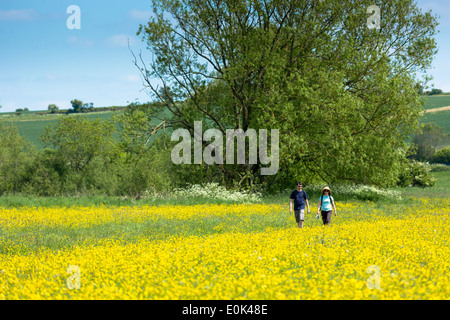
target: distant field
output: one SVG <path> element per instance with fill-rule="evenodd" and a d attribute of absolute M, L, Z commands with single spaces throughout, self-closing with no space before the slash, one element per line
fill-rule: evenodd
<path fill-rule="evenodd" d="M 435 123 L 444 129 L 447 134 L 450 134 L 450 110 L 446 110 L 448 111 L 444 111 L 429 113 L 427 113 L 422 116 L 421 123 L 428 123 L 433 122 Z"/>
<path fill-rule="evenodd" d="M 4 113 L 0 113 L 0 121 L 3 120 L 15 123 L 21 135 L 37 146 L 39 148 L 44 147 L 40 140 L 40 136 L 47 125 L 54 126 L 60 117 L 69 116 L 76 116 L 78 115 L 50 114 L 40 115 L 36 113 L 43 111 L 31 111 L 18 116 L 14 112 Z M 450 110 L 435 112 L 425 113 L 420 121 L 422 123 L 428 123 L 433 122 L 442 127 L 448 135 L 450 132 Z M 432 96 L 422 96 L 427 100 L 423 108 L 426 110 L 450 106 L 450 95 L 434 95 Z M 102 112 L 89 113 L 85 115 L 91 119 L 99 118 L 106 120 L 112 119 L 113 115 L 124 111 L 106 111 Z"/>
<path fill-rule="evenodd" d="M 39 149 L 44 147 L 40 139 L 40 136 L 48 125 L 54 126 L 60 118 L 78 116 L 77 114 L 66 115 L 62 114 L 54 114 L 38 115 L 35 113 L 32 112 L 18 116 L 13 113 L 8 113 L 0 114 L 0 120 L 4 120 L 6 122 L 14 123 L 17 127 L 20 134 L 32 143 Z M 99 118 L 103 120 L 110 120 L 113 116 L 121 113 L 123 111 L 107 111 L 103 112 L 80 114 L 86 116 L 90 119 L 94 119 Z"/>
<path fill-rule="evenodd" d="M 426 113 L 422 116 L 421 123 L 428 123 L 433 122 L 443 128 L 447 134 L 450 134 L 450 110 L 445 110 L 447 111 L 443 111 L 428 113 Z M 423 109 L 427 110 L 446 107 L 450 106 L 450 95 L 435 95 L 426 97 L 426 102 Z"/>
<path fill-rule="evenodd" d="M 425 110 L 443 107 L 450 106 L 450 95 L 434 95 L 432 96 L 425 96 L 426 100 L 424 107 Z"/>

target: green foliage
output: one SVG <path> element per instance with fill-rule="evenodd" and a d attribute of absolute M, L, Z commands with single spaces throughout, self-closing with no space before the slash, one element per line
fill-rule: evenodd
<path fill-rule="evenodd" d="M 401 196 L 399 192 L 388 189 L 380 188 L 372 186 L 366 185 L 338 184 L 333 185 L 329 185 L 332 191 L 332 195 L 339 199 L 338 201 L 358 200 L 365 201 L 391 201 L 402 200 Z M 314 198 L 310 201 L 316 201 L 315 198 L 319 198 L 321 194 L 320 191 L 324 186 L 324 184 L 309 184 L 304 188 L 308 193 L 309 197 L 313 196 Z"/>
<path fill-rule="evenodd" d="M 77 99 L 73 99 L 75 100 L 71 100 L 72 109 L 71 109 L 67 112 L 72 113 L 81 113 L 85 112 L 92 111 L 94 107 L 93 108 L 93 103 L 84 103 L 81 101 Z"/>
<path fill-rule="evenodd" d="M 56 196 L 61 194 L 61 181 L 60 177 L 65 175 L 64 169 L 64 165 L 60 160 L 59 162 L 55 155 L 55 151 L 50 149 L 47 149 L 39 151 L 31 163 L 27 166 L 24 178 L 18 191 L 25 194 L 40 196 Z"/>
<path fill-rule="evenodd" d="M 124 113 L 114 117 L 119 126 L 119 146 L 125 151 L 131 154 L 136 155 L 140 154 L 149 148 L 153 143 L 155 139 L 160 133 L 159 131 L 165 131 L 164 122 L 157 117 L 162 111 L 159 103 L 145 103 L 147 104 L 131 103 L 126 109 Z"/>
<path fill-rule="evenodd" d="M 430 91 L 425 91 L 425 94 L 432 95 L 438 95 L 443 94 L 443 91 L 440 89 L 434 88 Z"/>
<path fill-rule="evenodd" d="M 411 160 L 406 163 L 398 178 L 398 183 L 397 181 L 398 186 L 405 187 L 430 187 L 434 185 L 437 180 L 430 175 L 431 168 L 428 163 L 420 162 L 415 160 Z"/>
<path fill-rule="evenodd" d="M 115 125 L 112 120 L 92 119 L 81 116 L 61 117 L 54 126 L 47 126 L 41 137 L 47 148 L 37 151 L 32 151 L 21 137 L 13 124 L 2 124 L 0 166 L 0 193 L 19 193 L 41 196 L 86 195 L 128 195 L 141 198 L 145 192 L 158 193 L 169 193 L 173 188 L 185 186 L 188 182 L 195 183 L 203 183 L 208 171 L 204 167 L 190 166 L 175 166 L 171 160 L 171 148 L 174 144 L 167 135 L 159 135 L 151 144 L 151 148 L 134 143 L 134 139 L 117 141 L 113 139 Z M 133 117 L 124 122 L 128 124 L 133 123 Z"/>
<path fill-rule="evenodd" d="M 157 190 L 160 192 L 167 192 L 172 187 L 171 184 L 172 178 L 168 168 L 168 164 L 165 158 L 165 154 L 161 152 L 157 152 L 155 148 L 147 153 L 136 162 L 129 161 L 133 159 L 128 159 L 116 165 L 116 173 L 119 182 L 117 186 L 116 194 L 123 195 L 128 195 L 140 197 L 145 190 Z"/>
<path fill-rule="evenodd" d="M 420 11 L 413 0 L 396 0 L 378 4 L 383 12 L 381 30 L 367 29 L 367 14 L 360 2 L 351 0 L 307 1 L 255 0 L 245 1 L 207 2 L 196 0 L 153 0 L 155 15 L 147 24 L 140 26 L 139 33 L 155 57 L 148 68 L 140 65 L 140 70 L 158 102 L 129 105 L 122 116 L 115 118 L 119 131 L 112 122 L 69 116 L 46 128 L 41 139 L 48 148 L 17 167 L 17 176 L 4 181 L 3 190 L 28 192 L 46 196 L 61 194 L 97 194 L 141 196 L 144 192 L 155 194 L 191 184 L 214 183 L 241 190 L 278 192 L 300 179 L 306 183 L 329 183 L 369 184 L 384 187 L 395 185 L 398 176 L 402 185 L 430 185 L 425 169 L 415 162 L 404 165 L 407 146 L 404 142 L 418 123 L 424 101 L 418 94 L 423 85 L 415 76 L 415 71 L 424 71 L 429 67 L 436 50 L 436 18 Z M 177 128 L 192 130 L 194 120 L 203 120 L 203 129 L 218 128 L 224 134 L 227 129 L 280 129 L 280 171 L 274 176 L 260 176 L 261 162 L 254 165 L 174 165 L 169 156 L 174 143 L 165 135 Z M 70 112 L 79 113 L 93 109 L 93 105 L 74 99 Z M 23 158 L 20 147 L 0 156 L 10 159 L 0 165 Z M 27 130 L 38 124 L 21 122 L 21 130 Z M 161 90 L 152 86 L 154 78 L 162 83 Z M 28 130 L 27 136 L 33 138 L 39 135 Z M 49 105 L 49 112 L 56 112 L 55 105 Z M 114 133 L 120 138 L 118 144 L 113 137 Z M 16 118 L 17 123 L 28 115 Z"/>
<path fill-rule="evenodd" d="M 110 121 L 101 121 L 100 119 L 90 120 L 86 117 L 82 116 L 61 118 L 54 128 L 48 126 L 43 133 L 41 138 L 44 144 L 48 146 L 56 149 L 56 157 L 65 163 L 66 166 L 71 170 L 78 172 L 82 171 L 95 157 L 100 157 L 106 161 L 113 157 L 116 150 L 112 136 L 115 130 L 114 122 Z"/>
<path fill-rule="evenodd" d="M 55 104 L 50 104 L 48 107 L 48 111 L 50 111 L 50 113 L 56 113 L 59 109 L 59 107 Z"/>
<path fill-rule="evenodd" d="M 15 113 L 18 117 L 19 116 L 23 113 L 25 112 L 29 112 L 29 109 L 27 108 L 20 108 L 16 109 Z"/>
<path fill-rule="evenodd" d="M 415 134 L 413 138 L 413 143 L 416 147 L 416 152 L 410 157 L 419 161 L 431 161 L 437 149 L 445 143 L 447 142 L 448 136 L 443 129 L 439 126 L 433 123 L 426 123 L 421 126 L 420 132 Z"/>
<path fill-rule="evenodd" d="M 71 112 L 77 113 L 81 112 L 81 111 L 83 107 L 83 102 L 77 99 L 73 99 L 75 100 L 71 100 L 72 109 Z"/>
<path fill-rule="evenodd" d="M 54 150 L 43 150 L 42 168 L 38 164 L 33 168 L 35 174 L 42 179 L 46 179 L 47 183 L 52 185 L 45 194 L 37 192 L 42 195 L 55 194 L 72 194 L 92 192 L 100 192 L 106 194 L 114 194 L 116 182 L 116 177 L 109 172 L 118 154 L 118 150 L 114 142 L 113 135 L 116 127 L 112 121 L 103 121 L 99 119 L 89 120 L 86 116 L 62 117 L 54 127 L 47 126 L 41 137 L 43 142 Z M 29 180 L 28 187 L 36 191 L 36 177 Z M 51 182 L 56 179 L 59 182 Z"/>
<path fill-rule="evenodd" d="M 221 182 L 221 171 L 213 167 L 205 165 L 173 165 L 171 158 L 171 151 L 177 142 L 171 141 L 169 135 L 172 131 L 172 127 L 166 127 L 166 122 L 163 118 L 167 116 L 162 103 L 155 102 L 143 104 L 135 103 L 129 105 L 124 113 L 114 118 L 119 126 L 119 141 L 118 145 L 122 153 L 121 175 L 124 176 L 120 194 L 139 194 L 143 191 L 153 193 L 167 192 L 171 188 L 185 186 L 189 183 L 196 184 L 211 180 L 213 176 Z M 130 181 L 135 181 L 131 186 Z"/>
<path fill-rule="evenodd" d="M 434 163 L 446 164 L 450 164 L 450 147 L 445 147 L 436 152 L 433 157 L 431 162 Z"/>
<path fill-rule="evenodd" d="M 19 134 L 17 129 L 14 125 L 0 122 L 0 194 L 10 193 L 16 191 L 19 187 L 25 175 L 27 167 L 32 160 L 35 152 L 33 146 L 23 139 Z"/>

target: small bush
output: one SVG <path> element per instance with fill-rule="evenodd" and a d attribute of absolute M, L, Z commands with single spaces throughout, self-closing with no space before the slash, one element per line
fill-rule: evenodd
<path fill-rule="evenodd" d="M 448 164 L 450 164 L 450 147 L 446 147 L 436 152 L 433 157 L 431 163 Z"/>
<path fill-rule="evenodd" d="M 430 187 L 434 185 L 436 181 L 430 174 L 431 168 L 428 162 L 421 162 L 414 160 L 410 160 L 405 166 L 399 177 L 398 186 L 403 187 Z"/>
<path fill-rule="evenodd" d="M 431 168 L 431 172 L 441 172 L 450 171 L 450 166 L 442 164 L 433 164 L 429 167 Z"/>

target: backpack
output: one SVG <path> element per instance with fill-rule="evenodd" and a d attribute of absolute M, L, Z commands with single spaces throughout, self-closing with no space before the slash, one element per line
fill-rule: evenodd
<path fill-rule="evenodd" d="M 333 199 L 330 193 L 329 198 L 330 196 L 330 204 L 332 205 L 334 201 L 334 197 Z M 322 194 L 320 199 L 321 203 L 322 205 L 323 203 L 323 194 Z"/>

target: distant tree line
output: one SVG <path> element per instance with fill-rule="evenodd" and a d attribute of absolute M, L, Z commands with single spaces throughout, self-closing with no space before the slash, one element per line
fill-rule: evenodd
<path fill-rule="evenodd" d="M 434 88 L 430 91 L 424 91 L 423 94 L 426 95 L 439 95 L 446 94 L 448 93 L 444 93 L 443 90 Z"/>
<path fill-rule="evenodd" d="M 27 108 L 19 108 L 15 110 L 15 114 L 18 115 L 20 115 L 24 112 L 29 112 L 29 109 Z"/>
<path fill-rule="evenodd" d="M 67 110 L 60 110 L 56 104 L 49 104 L 46 111 L 35 112 L 36 115 L 53 114 L 62 114 L 83 113 L 87 113 L 107 111 L 115 111 L 122 110 L 126 108 L 126 106 L 120 106 L 98 107 L 94 108 L 94 103 L 83 103 L 83 101 L 74 98 L 71 102 L 71 108 Z M 25 112 L 29 112 L 29 108 L 19 108 L 15 110 L 15 114 L 19 116 Z"/>
<path fill-rule="evenodd" d="M 72 108 L 64 112 L 69 113 L 89 113 L 93 112 L 110 111 L 116 111 L 121 110 L 127 108 L 123 106 L 120 106 L 98 107 L 94 108 L 94 103 L 90 102 L 91 103 L 84 103 L 83 101 L 76 99 L 72 100 L 71 99 L 71 104 Z"/>

